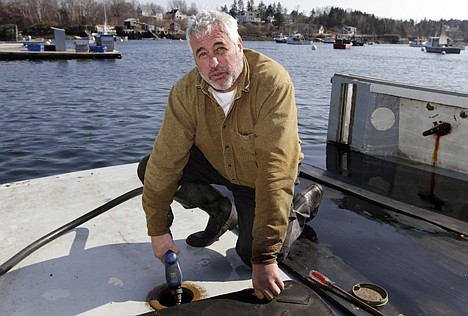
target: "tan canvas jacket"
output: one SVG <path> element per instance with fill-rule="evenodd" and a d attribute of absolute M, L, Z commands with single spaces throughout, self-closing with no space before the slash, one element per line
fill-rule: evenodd
<path fill-rule="evenodd" d="M 175 84 L 170 93 L 164 119 L 154 144 L 153 152 L 147 166 L 142 202 L 146 214 L 148 234 L 153 237 L 167 233 L 167 214 L 184 167 L 187 163 L 192 145 L 197 146 L 217 171 L 232 183 L 247 186 L 256 189 L 256 201 L 252 263 L 274 263 L 284 240 L 299 162 L 303 159 L 298 133 L 297 114 L 293 85 L 288 73 L 281 65 L 269 58 L 253 50 L 244 49 L 244 67 L 231 108 L 226 116 L 222 109 L 208 90 L 209 86 L 201 77 L 195 67 Z"/>

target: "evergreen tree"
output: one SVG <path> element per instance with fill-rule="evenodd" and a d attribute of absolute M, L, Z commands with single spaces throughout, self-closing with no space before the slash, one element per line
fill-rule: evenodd
<path fill-rule="evenodd" d="M 257 9 L 259 13 L 259 16 L 262 21 L 266 21 L 268 16 L 266 12 L 267 11 L 267 7 L 266 6 L 263 2 L 264 1 L 260 1 L 260 2 Z"/>
<path fill-rule="evenodd" d="M 247 5 L 247 11 L 251 11 L 250 12 L 254 10 L 254 0 L 248 0 Z"/>
<path fill-rule="evenodd" d="M 237 1 L 235 0 L 233 0 L 233 4 L 231 6 L 231 10 L 230 8 L 229 14 L 235 18 L 236 18 L 237 15 L 239 11 L 238 12 Z"/>
<path fill-rule="evenodd" d="M 243 12 L 245 11 L 244 4 L 243 0 L 238 0 L 238 13 Z"/>

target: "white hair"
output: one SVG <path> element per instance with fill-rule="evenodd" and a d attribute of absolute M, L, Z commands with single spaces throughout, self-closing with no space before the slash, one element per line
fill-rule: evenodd
<path fill-rule="evenodd" d="M 190 19 L 188 26 L 186 30 L 186 37 L 189 47 L 191 48 L 190 44 L 190 40 L 193 36 L 198 39 L 205 36 L 210 35 L 216 27 L 222 28 L 220 29 L 225 32 L 234 44 L 237 44 L 239 38 L 238 27 L 237 21 L 230 15 L 224 12 L 207 10 L 202 10 L 201 13 Z"/>

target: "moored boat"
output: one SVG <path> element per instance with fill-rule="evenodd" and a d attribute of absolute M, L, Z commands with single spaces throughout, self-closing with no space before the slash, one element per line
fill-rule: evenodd
<path fill-rule="evenodd" d="M 355 40 L 357 39 L 351 41 L 352 46 L 355 46 L 362 47 L 367 45 L 363 42 L 359 40 Z"/>
<path fill-rule="evenodd" d="M 440 37 L 430 37 L 424 46 L 424 50 L 429 53 L 451 54 L 460 54 L 462 48 L 457 46 L 453 46 L 446 44 L 441 44 L 444 42 L 441 42 Z"/>
<path fill-rule="evenodd" d="M 305 39 L 304 35 L 303 35 L 299 33 L 294 33 L 294 34 L 287 37 L 287 44 L 298 45 L 311 45 L 311 41 Z"/>
<path fill-rule="evenodd" d="M 426 45 L 426 40 L 423 39 L 418 37 L 418 38 L 415 39 L 410 41 L 409 44 L 410 47 L 424 47 L 425 43 Z"/>
<path fill-rule="evenodd" d="M 276 37 L 274 37 L 275 42 L 278 43 L 286 43 L 288 38 L 285 34 L 284 36 L 283 33 L 279 33 Z"/>
<path fill-rule="evenodd" d="M 336 49 L 349 49 L 353 46 L 350 40 L 343 38 L 338 37 L 335 39 L 335 43 L 333 44 L 333 48 Z"/>
<path fill-rule="evenodd" d="M 445 32 L 445 28 L 443 24 L 441 24 L 440 35 L 431 37 L 428 40 L 424 45 L 424 50 L 429 53 L 452 54 L 460 54 L 462 48 L 457 46 L 453 46 L 452 39 L 446 36 Z"/>
<path fill-rule="evenodd" d="M 335 43 L 335 39 L 331 37 L 328 37 L 324 38 L 322 42 L 328 44 L 333 44 Z"/>

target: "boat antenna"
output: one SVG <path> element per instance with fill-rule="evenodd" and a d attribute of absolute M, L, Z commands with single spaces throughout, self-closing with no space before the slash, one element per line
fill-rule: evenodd
<path fill-rule="evenodd" d="M 103 34 L 107 34 L 107 21 L 106 6 L 106 2 L 104 2 L 104 27 Z"/>

